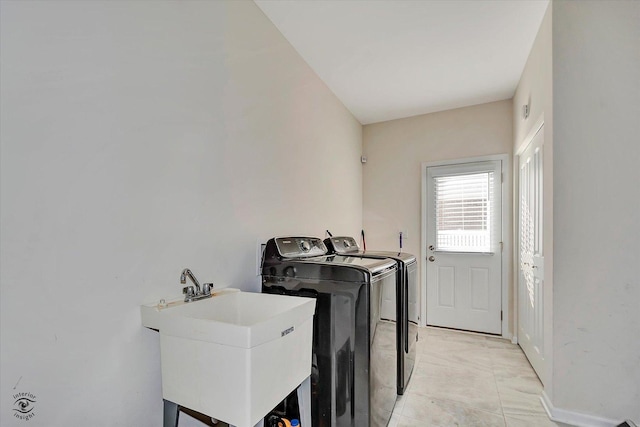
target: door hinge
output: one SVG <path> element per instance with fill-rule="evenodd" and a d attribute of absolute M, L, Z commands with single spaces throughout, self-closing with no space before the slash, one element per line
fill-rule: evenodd
<path fill-rule="evenodd" d="M 503 319 L 503 311 L 501 311 L 501 317 L 500 315 L 501 318 L 501 322 Z"/>
<path fill-rule="evenodd" d="M 501 173 L 501 183 L 505 182 L 504 181 L 504 173 Z"/>
<path fill-rule="evenodd" d="M 500 243 L 500 251 L 503 252 L 503 245 L 504 247 L 502 240 Z"/>

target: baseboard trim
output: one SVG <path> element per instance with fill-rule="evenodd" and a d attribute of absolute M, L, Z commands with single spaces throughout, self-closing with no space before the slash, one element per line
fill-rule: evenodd
<path fill-rule="evenodd" d="M 540 398 L 543 406 L 549 418 L 553 421 L 567 424 L 578 427 L 614 427 L 620 424 L 623 421 L 617 421 L 600 417 L 567 410 L 554 407 L 547 394 L 543 391 Z"/>
<path fill-rule="evenodd" d="M 511 339 L 511 343 L 515 345 L 519 344 L 518 343 L 518 340 L 516 335 L 513 335 Z"/>

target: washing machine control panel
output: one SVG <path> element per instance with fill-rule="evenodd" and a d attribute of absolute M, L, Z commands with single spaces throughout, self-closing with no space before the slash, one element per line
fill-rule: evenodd
<path fill-rule="evenodd" d="M 331 244 L 335 253 L 340 254 L 344 254 L 348 253 L 357 252 L 359 249 L 358 245 L 354 238 L 350 237 L 331 237 Z"/>
<path fill-rule="evenodd" d="M 309 237 L 290 237 L 286 238 L 275 238 L 276 245 L 281 256 L 291 258 L 307 257 L 316 256 L 321 256 L 327 254 L 327 249 L 322 240 L 317 238 Z"/>

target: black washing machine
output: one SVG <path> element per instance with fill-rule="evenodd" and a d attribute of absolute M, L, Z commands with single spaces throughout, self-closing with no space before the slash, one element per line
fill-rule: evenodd
<path fill-rule="evenodd" d="M 311 407 L 313 427 L 382 427 L 388 425 L 396 400 L 396 368 L 397 363 L 395 319 L 385 319 L 382 315 L 382 295 L 396 289 L 397 265 L 391 259 L 373 259 L 328 255 L 326 247 L 321 239 L 308 237 L 271 238 L 267 243 L 262 260 L 262 292 L 317 298 L 314 318 L 311 387 Z"/>
<path fill-rule="evenodd" d="M 354 257 L 380 259 L 393 259 L 397 264 L 397 285 L 395 299 L 399 303 L 396 307 L 392 307 L 390 302 L 392 298 L 388 295 L 383 295 L 383 306 L 389 312 L 396 310 L 398 364 L 397 371 L 397 393 L 401 395 L 405 392 L 415 364 L 416 354 L 416 345 L 418 338 L 419 310 L 418 299 L 419 293 L 417 275 L 417 264 L 415 256 L 407 253 L 383 251 L 361 251 L 353 237 L 331 237 L 323 240 L 330 253 Z"/>

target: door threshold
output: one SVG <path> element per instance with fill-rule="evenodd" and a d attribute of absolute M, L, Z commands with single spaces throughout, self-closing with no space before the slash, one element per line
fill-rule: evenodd
<path fill-rule="evenodd" d="M 454 328 L 437 326 L 431 325 L 427 325 L 424 327 L 428 329 L 441 330 L 447 330 L 465 333 L 465 334 L 495 338 L 500 338 L 509 341 L 509 340 L 505 338 L 500 334 L 494 334 L 482 332 Z"/>

